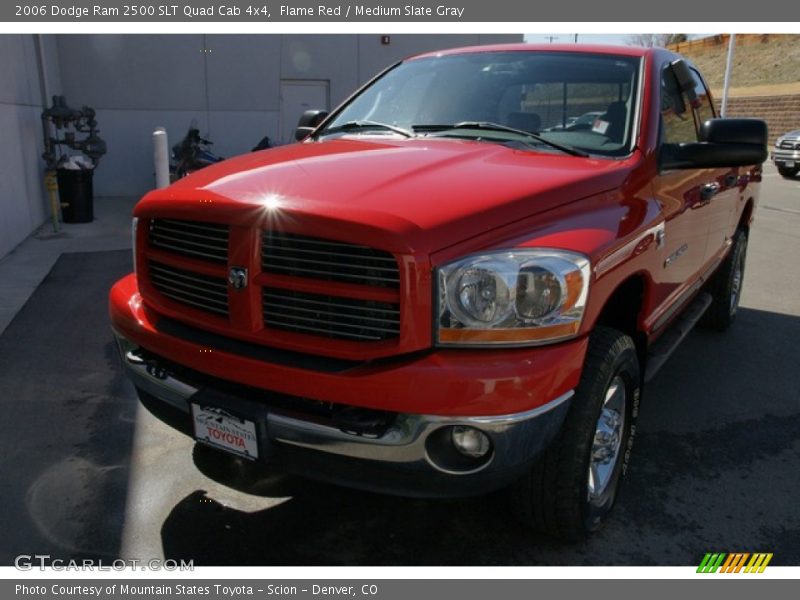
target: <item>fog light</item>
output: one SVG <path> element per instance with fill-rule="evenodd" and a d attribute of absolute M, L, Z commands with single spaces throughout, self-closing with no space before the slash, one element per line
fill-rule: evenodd
<path fill-rule="evenodd" d="M 485 456 L 490 449 L 490 443 L 489 439 L 484 433 L 477 429 L 466 426 L 454 426 L 451 431 L 451 437 L 454 447 L 462 454 L 474 458 Z"/>

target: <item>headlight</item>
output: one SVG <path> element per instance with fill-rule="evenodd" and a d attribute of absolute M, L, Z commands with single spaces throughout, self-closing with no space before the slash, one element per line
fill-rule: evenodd
<path fill-rule="evenodd" d="M 138 218 L 134 217 L 132 219 L 131 228 L 132 254 L 133 270 L 135 274 L 137 272 L 136 259 L 137 238 Z"/>
<path fill-rule="evenodd" d="M 472 256 L 438 268 L 438 345 L 532 345 L 554 342 L 575 336 L 579 331 L 588 295 L 590 272 L 590 263 L 586 256 L 568 251 L 545 249 L 522 249 Z"/>
<path fill-rule="evenodd" d="M 775 143 L 775 148 L 780 147 L 780 146 L 783 142 L 785 138 L 783 137 L 778 137 Z"/>

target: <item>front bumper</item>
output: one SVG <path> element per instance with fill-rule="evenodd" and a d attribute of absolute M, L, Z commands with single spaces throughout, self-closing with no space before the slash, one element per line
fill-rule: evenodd
<path fill-rule="evenodd" d="M 586 347 L 585 339 L 548 347 L 486 351 L 441 351 L 352 367 L 329 369 L 315 361 L 307 365 L 283 364 L 267 358 L 237 354 L 238 347 L 207 346 L 166 331 L 155 314 L 142 303 L 133 276 L 116 283 L 110 297 L 111 320 L 126 371 L 149 406 L 154 403 L 171 415 L 167 422 L 191 436 L 192 432 L 191 402 L 225 409 L 258 423 L 260 454 L 274 468 L 352 487 L 411 496 L 459 496 L 484 493 L 511 483 L 527 470 L 560 429 L 579 378 Z M 452 460 L 454 450 L 448 428 L 459 425 L 477 428 L 489 438 L 491 450 L 484 458 L 468 463 Z M 377 413 L 385 426 L 377 432 L 365 432 L 314 412 L 318 406 L 335 407 L 369 420 Z"/>
<path fill-rule="evenodd" d="M 364 435 L 338 423 L 272 406 L 269 392 L 260 391 L 238 394 L 227 385 L 221 390 L 214 389 L 214 382 L 201 374 L 182 368 L 175 374 L 169 361 L 163 361 L 115 332 L 124 370 L 145 399 L 164 405 L 154 412 L 177 429 L 191 435 L 191 402 L 207 404 L 210 395 L 215 406 L 252 419 L 257 423 L 261 458 L 280 469 L 316 479 L 363 489 L 410 496 L 435 497 L 458 496 L 485 493 L 509 484 L 522 475 L 558 433 L 574 392 L 568 392 L 534 409 L 517 414 L 463 417 L 410 414 L 393 414 L 390 426 L 378 436 Z M 474 462 L 453 461 L 454 448 L 445 448 L 452 426 L 468 426 L 482 431 L 491 441 L 491 452 Z"/>
<path fill-rule="evenodd" d="M 794 163 L 794 166 L 800 166 L 800 149 L 782 149 L 774 148 L 772 152 L 772 159 L 775 164 L 779 166 L 783 166 L 787 163 Z"/>

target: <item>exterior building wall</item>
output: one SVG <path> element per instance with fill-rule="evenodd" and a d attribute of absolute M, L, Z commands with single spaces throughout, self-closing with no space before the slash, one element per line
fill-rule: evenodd
<path fill-rule="evenodd" d="M 455 46 L 522 41 L 522 35 L 392 35 L 386 40 L 378 35 L 0 35 L 0 130 L 7 136 L 0 148 L 0 259 L 51 216 L 44 186 L 43 137 L 40 116 L 44 105 L 51 105 L 51 96 L 64 94 L 69 107 L 90 106 L 96 110 L 100 133 L 108 148 L 94 175 L 95 197 L 127 197 L 144 195 L 154 184 L 152 133 L 159 125 L 167 129 L 171 146 L 180 141 L 193 121 L 204 136 L 214 141 L 213 151 L 225 157 L 247 152 L 267 135 L 276 143 L 291 142 L 288 135 L 299 117 L 299 107 L 282 105 L 281 91 L 287 85 L 307 83 L 325 87 L 328 105 L 314 108 L 333 108 L 383 68 L 408 55 Z"/>

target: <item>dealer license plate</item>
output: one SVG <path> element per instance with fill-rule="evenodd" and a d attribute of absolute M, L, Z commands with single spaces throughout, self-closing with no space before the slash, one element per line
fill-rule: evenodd
<path fill-rule="evenodd" d="M 199 441 L 249 459 L 258 459 L 258 445 L 256 431 L 256 424 L 252 421 L 240 418 L 220 408 L 208 406 L 202 406 L 192 403 L 191 407 L 193 417 L 195 438 Z"/>

